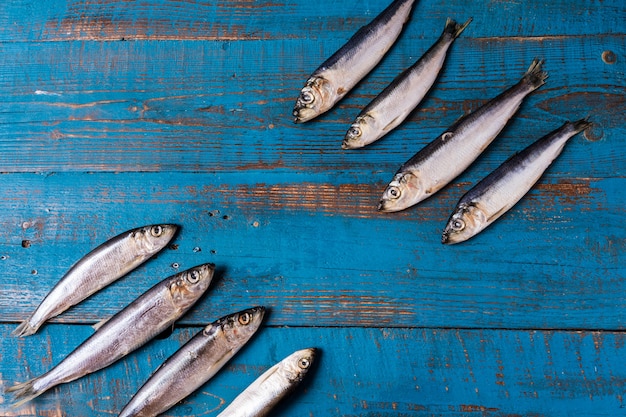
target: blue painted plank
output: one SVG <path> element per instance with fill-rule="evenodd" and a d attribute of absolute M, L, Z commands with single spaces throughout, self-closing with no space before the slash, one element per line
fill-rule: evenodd
<path fill-rule="evenodd" d="M 537 416 L 626 416 L 623 394 L 626 381 L 624 333 L 605 332 L 513 331 L 420 329 L 308 328 L 282 328 L 264 327 L 240 353 L 212 380 L 165 415 L 169 416 L 216 415 L 243 389 L 271 365 L 298 348 L 314 345 L 322 350 L 319 360 L 303 386 L 276 410 L 275 416 L 309 415 L 314 416 L 461 416 L 485 415 L 490 416 L 528 415 Z M 115 415 L 158 365 L 200 328 L 177 329 L 167 340 L 157 340 L 104 370 L 52 390 L 17 412 L 41 415 L 104 416 Z M 3 354 L 3 371 L 0 384 L 5 387 L 48 370 L 93 331 L 85 326 L 53 325 L 43 329 L 40 335 L 21 340 L 8 337 L 11 327 L 4 325 L 0 327 L 0 344 Z M 1 395 L 0 408 L 5 416 L 13 415 L 9 409 L 10 397 Z"/>
<path fill-rule="evenodd" d="M 384 170 L 390 177 L 398 166 L 462 115 L 517 81 L 535 56 L 544 56 L 550 76 L 547 85 L 531 96 L 511 125 L 485 154 L 494 167 L 511 154 L 565 121 L 589 116 L 596 126 L 584 137 L 591 141 L 580 155 L 574 150 L 575 159 L 599 161 L 598 174 L 624 175 L 624 123 L 620 109 L 624 107 L 624 59 L 608 65 L 600 59 L 603 48 L 626 52 L 622 36 L 609 38 L 606 46 L 581 38 L 555 40 L 549 43 L 508 41 L 474 43 L 464 38 L 459 39 L 433 92 L 408 121 L 383 140 L 362 151 L 343 151 L 339 145 L 352 119 L 364 105 L 413 59 L 394 54 L 332 112 L 309 124 L 293 125 L 290 114 L 295 98 L 309 71 L 290 57 L 310 54 L 302 44 L 286 41 L 229 42 L 59 42 L 31 44 L 25 54 L 22 43 L 3 44 L 3 55 L 11 57 L 0 82 L 5 99 L 0 105 L 0 152 L 8 163 L 3 164 L 5 172 L 78 171 L 225 171 L 250 168 L 276 168 L 328 170 L 362 169 L 366 175 L 372 170 Z M 507 60 L 484 48 L 516 52 Z M 278 52 L 250 60 L 261 47 Z M 595 172 L 581 165 L 585 178 Z"/>
<path fill-rule="evenodd" d="M 361 24 L 350 17 L 362 8 L 348 2 L 340 8 L 315 4 L 231 3 L 202 5 L 190 16 L 188 5 L 177 2 L 156 2 L 150 6 L 132 3 L 126 9 L 105 1 L 85 8 L 82 3 L 51 2 L 49 8 L 31 7 L 29 2 L 16 2 L 4 12 L 7 41 L 1 45 L 6 62 L 0 82 L 5 100 L 0 107 L 0 152 L 13 162 L 6 170 L 31 171 L 100 170 L 110 171 L 229 170 L 244 167 L 338 169 L 357 167 L 386 170 L 390 176 L 399 165 L 461 115 L 515 82 L 536 55 L 545 58 L 550 77 L 547 85 L 531 97 L 519 115 L 485 157 L 494 156 L 498 162 L 566 120 L 589 116 L 597 124 L 587 136 L 593 143 L 591 159 L 601 161 L 600 169 L 623 175 L 623 147 L 624 66 L 625 38 L 617 29 L 626 16 L 620 2 L 586 2 L 573 12 L 571 2 L 551 2 L 553 16 L 565 16 L 560 21 L 542 20 L 547 6 L 539 2 L 504 2 L 442 5 L 436 2 L 420 2 L 412 21 L 394 49 L 378 68 L 332 112 L 312 123 L 294 127 L 290 114 L 294 99 L 308 74 Z M 463 10 L 476 19 L 454 46 L 445 70 L 429 97 L 400 129 L 364 152 L 344 152 L 338 147 L 350 121 L 399 71 L 412 63 L 438 36 L 446 16 L 441 10 Z M 175 38 L 178 29 L 192 26 L 183 21 L 211 21 L 214 15 L 220 23 L 246 28 L 243 33 L 256 33 L 261 26 L 271 28 L 272 36 L 256 38 L 245 35 L 202 41 L 187 37 Z M 168 41 L 160 41 L 106 42 L 96 33 L 146 26 L 153 37 L 165 31 Z M 317 22 L 320 39 L 294 38 L 292 33 L 304 33 L 295 14 Z M 66 37 L 63 41 L 45 39 L 47 20 Z M 81 39 L 84 28 L 95 28 L 96 34 Z M 376 2 L 367 3 L 366 14 L 374 13 Z M 110 35 L 111 39 L 132 38 L 132 34 Z M 232 10 L 253 12 L 253 19 Z M 278 12 L 293 18 L 272 18 Z"/>
<path fill-rule="evenodd" d="M 13 0 L 0 10 L 0 37 L 2 41 L 100 40 L 191 39 L 214 40 L 264 40 L 280 38 L 303 39 L 316 46 L 321 39 L 329 43 L 328 47 L 336 49 L 360 27 L 368 22 L 390 2 L 383 0 L 347 0 L 337 3 L 326 0 L 311 2 L 302 0 L 283 2 L 240 1 L 208 2 L 166 0 L 120 3 L 113 1 L 86 2 L 78 0 L 53 0 L 41 4 L 28 0 Z M 461 0 L 444 1 L 418 1 L 404 37 L 432 36 L 441 30 L 446 17 L 473 16 L 472 36 L 488 38 L 523 37 L 554 37 L 613 34 L 623 34 L 624 8 L 620 1 L 579 0 L 574 3 L 566 0 L 521 2 L 508 0 L 494 2 L 480 1 L 468 3 Z"/>
<path fill-rule="evenodd" d="M 290 114 L 294 99 L 309 73 L 389 1 L 204 2 L 165 0 L 134 2 L 55 0 L 44 2 L 14 0 L 0 8 L 0 214 L 0 384 L 4 386 L 47 370 L 92 332 L 86 325 L 113 314 L 154 283 L 178 270 L 206 261 L 215 261 L 220 271 L 211 292 L 184 320 L 172 338 L 151 344 L 110 369 L 61 388 L 17 412 L 7 410 L 7 396 L 0 396 L 0 415 L 105 416 L 118 411 L 157 365 L 210 319 L 255 304 L 270 306 L 267 329 L 211 384 L 167 415 L 212 415 L 271 364 L 307 340 L 324 349 L 315 377 L 276 415 L 398 416 L 403 415 L 624 415 L 623 331 L 625 298 L 624 177 L 625 9 L 622 1 L 419 1 L 402 37 L 378 67 L 332 111 L 309 124 L 294 126 Z M 532 95 L 510 125 L 477 163 L 436 197 L 400 214 L 382 215 L 374 211 L 378 197 L 398 166 L 464 113 L 516 82 L 535 56 L 544 57 L 550 76 L 547 85 Z M 463 192 L 513 153 L 564 122 L 587 116 L 595 123 L 593 129 L 575 138 L 537 187 L 500 221 L 467 244 L 444 248 L 437 240 L 449 212 Z M 168 220 L 184 227 L 173 246 L 127 277 L 63 315 L 33 338 L 18 340 L 7 337 L 74 261 L 107 238 L 137 225 Z M 471 15 L 475 21 L 455 43 L 441 77 L 425 101 L 397 131 L 362 152 L 345 152 L 338 146 L 352 118 L 403 69 L 412 64 L 439 35 L 447 17 L 464 20 Z"/>
<path fill-rule="evenodd" d="M 94 322 L 114 313 L 151 285 L 174 272 L 173 263 L 184 269 L 210 260 L 224 270 L 220 279 L 216 280 L 211 297 L 196 307 L 185 323 L 198 324 L 219 305 L 243 308 L 257 300 L 276 308 L 269 321 L 273 325 L 316 326 L 407 326 L 411 327 L 624 329 L 625 259 L 626 242 L 619 226 L 624 213 L 623 180 L 611 179 L 579 181 L 548 176 L 541 186 L 492 227 L 468 243 L 451 247 L 440 245 L 440 233 L 454 204 L 468 185 L 449 188 L 421 206 L 397 215 L 380 215 L 375 208 L 378 188 L 359 183 L 344 175 L 254 171 L 228 174 L 169 174 L 167 181 L 162 174 L 13 174 L 1 176 L 7 197 L 0 201 L 0 212 L 5 213 L 0 227 L 2 292 L 0 296 L 0 319 L 14 321 L 23 319 L 76 260 L 106 239 L 136 225 L 167 221 L 182 225 L 182 230 L 170 248 L 126 278 L 60 317 L 61 321 L 77 323 Z"/>

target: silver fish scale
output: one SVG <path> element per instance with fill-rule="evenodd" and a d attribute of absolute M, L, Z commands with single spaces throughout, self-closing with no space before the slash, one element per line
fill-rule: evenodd
<path fill-rule="evenodd" d="M 419 104 L 436 81 L 446 59 L 448 50 L 454 41 L 463 31 L 472 19 L 461 25 L 448 18 L 441 37 L 412 65 L 395 78 L 392 82 L 361 111 L 346 134 L 342 145 L 343 149 L 356 149 L 367 145 L 383 137 L 403 122 L 406 118 Z"/>
<path fill-rule="evenodd" d="M 97 331 L 50 371 L 32 380 L 8 388 L 7 392 L 16 392 L 16 407 L 57 385 L 72 381 L 90 373 L 108 366 L 139 347 L 169 327 L 197 301 L 208 288 L 213 276 L 214 268 L 213 264 L 205 264 L 172 276 L 157 284 L 103 324 Z"/>
<path fill-rule="evenodd" d="M 416 0 L 396 0 L 367 25 L 359 29 L 342 47 L 326 60 L 311 74 L 296 101 L 293 112 L 295 123 L 306 122 L 329 110 L 378 64 L 394 43 L 400 34 Z"/>
<path fill-rule="evenodd" d="M 30 317 L 21 323 L 12 334 L 18 336 L 26 336 L 35 333 L 45 321 L 60 314 L 116 280 L 127 274 L 166 246 L 178 230 L 178 226 L 165 224 L 141 227 L 123 233 L 105 242 L 87 254 L 73 266 L 61 279 L 44 299 Z"/>
<path fill-rule="evenodd" d="M 296 388 L 306 375 L 314 361 L 316 354 L 316 348 L 309 348 L 294 352 L 266 371 L 238 396 L 217 417 L 265 417 L 279 401 Z"/>
<path fill-rule="evenodd" d="M 427 145 L 399 168 L 383 194 L 379 206 L 379 210 L 388 212 L 402 210 L 420 202 L 437 192 L 464 171 L 487 148 L 517 111 L 523 101 L 530 93 L 544 84 L 547 74 L 541 70 L 541 61 L 535 60 L 521 81 L 485 104 L 475 111 L 463 117 L 432 142 Z"/>
<path fill-rule="evenodd" d="M 458 202 L 444 230 L 442 237 L 442 243 L 450 244 L 462 242 L 474 236 L 482 231 L 515 205 L 532 187 L 536 183 L 551 164 L 561 153 L 567 142 L 574 136 L 589 127 L 590 123 L 585 120 L 580 120 L 574 123 L 568 122 L 561 127 L 538 140 L 517 154 L 510 158 L 466 193 Z"/>
<path fill-rule="evenodd" d="M 161 365 L 155 372 L 144 384 L 121 412 L 119 417 L 140 417 L 155 416 L 164 412 L 189 395 L 215 375 L 247 342 L 258 329 L 262 321 L 265 311 L 264 307 L 257 307 L 224 317 L 210 324 L 191 339 Z"/>

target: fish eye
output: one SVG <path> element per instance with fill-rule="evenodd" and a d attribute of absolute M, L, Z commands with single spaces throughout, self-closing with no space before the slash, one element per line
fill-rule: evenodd
<path fill-rule="evenodd" d="M 456 231 L 460 231 L 464 229 L 465 227 L 465 223 L 463 220 L 459 219 L 455 219 L 451 224 L 451 228 Z"/>
<path fill-rule="evenodd" d="M 310 364 L 310 360 L 307 358 L 303 357 L 298 360 L 298 364 L 299 368 L 304 369 L 305 369 L 309 368 Z"/>
<path fill-rule="evenodd" d="M 313 102 L 314 100 L 314 95 L 309 91 L 303 91 L 301 94 L 300 98 L 305 104 L 309 104 Z"/>
<path fill-rule="evenodd" d="M 361 129 L 357 126 L 352 126 L 348 131 L 348 136 L 352 138 L 356 138 L 360 136 L 361 136 Z"/>
<path fill-rule="evenodd" d="M 150 230 L 152 236 L 157 237 L 161 236 L 163 230 L 162 226 L 158 225 L 154 226 L 152 226 Z"/>
<path fill-rule="evenodd" d="M 251 319 L 251 314 L 246 312 L 246 313 L 241 314 L 239 317 L 239 323 L 243 325 L 246 325 L 250 323 Z"/>
<path fill-rule="evenodd" d="M 388 189 L 388 193 L 391 197 L 395 199 L 400 197 L 401 193 L 400 189 L 397 187 L 393 186 Z"/>
<path fill-rule="evenodd" d="M 189 273 L 187 278 L 190 283 L 193 284 L 197 283 L 198 282 L 200 278 L 200 274 L 199 271 L 195 270 L 194 270 Z"/>

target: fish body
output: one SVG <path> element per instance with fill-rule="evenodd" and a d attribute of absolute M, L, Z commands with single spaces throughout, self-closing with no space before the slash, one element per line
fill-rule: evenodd
<path fill-rule="evenodd" d="M 70 269 L 61 279 L 44 299 L 30 317 L 22 322 L 12 333 L 16 336 L 26 336 L 34 334 L 45 321 L 60 314 L 121 277 L 137 267 L 165 247 L 171 241 L 179 226 L 168 224 L 141 227 L 127 231 L 105 242 L 87 254 L 74 265 Z"/>
<path fill-rule="evenodd" d="M 543 137 L 510 158 L 466 193 L 460 200 L 449 219 L 442 235 L 442 244 L 452 244 L 462 242 L 474 236 L 486 228 L 516 204 L 532 187 L 556 158 L 560 155 L 568 141 L 575 135 L 588 128 L 592 124 L 585 120 L 580 120 L 576 122 L 567 122 L 561 127 Z"/>
<path fill-rule="evenodd" d="M 214 268 L 213 264 L 204 264 L 169 277 L 154 286 L 122 310 L 107 320 L 84 342 L 57 365 L 45 374 L 26 382 L 7 388 L 7 392 L 15 392 L 16 407 L 40 395 L 49 389 L 59 384 L 69 382 L 108 366 L 144 344 L 168 328 L 196 302 L 208 288 L 213 276 Z"/>
<path fill-rule="evenodd" d="M 526 97 L 532 92 L 544 84 L 547 74 L 541 69 L 542 61 L 535 60 L 521 80 L 515 85 L 483 105 L 475 111 L 461 118 L 437 138 L 426 146 L 400 167 L 386 188 L 379 203 L 378 210 L 385 212 L 393 212 L 403 210 L 420 202 L 437 192 L 465 170 L 497 136 L 516 112 Z"/>
<path fill-rule="evenodd" d="M 264 307 L 255 307 L 222 318 L 207 326 L 184 345 L 161 365 L 140 389 L 120 413 L 118 417 L 139 417 L 156 416 L 164 412 L 189 395 L 215 375 L 245 344 L 260 327 L 265 311 Z"/>
<path fill-rule="evenodd" d="M 294 121 L 300 123 L 308 121 L 329 110 L 378 64 L 397 39 L 409 17 L 415 0 L 395 0 L 368 24 L 359 29 L 341 48 L 319 66 L 310 76 L 298 97 L 293 111 Z"/>
<path fill-rule="evenodd" d="M 238 396 L 233 400 L 231 404 L 220 413 L 217 417 L 260 417 L 268 415 L 272 408 L 283 398 L 297 387 L 306 375 L 314 361 L 316 354 L 316 348 L 308 348 L 293 353 L 266 371 Z"/>
<path fill-rule="evenodd" d="M 448 18 L 443 32 L 436 43 L 416 62 L 410 67 L 404 71 L 371 102 L 360 113 L 356 118 L 346 134 L 342 145 L 342 149 L 354 149 L 363 147 L 381 138 L 403 122 L 422 100 L 435 82 L 444 64 L 449 49 L 453 42 L 463 31 L 471 21 L 471 19 L 461 25 Z"/>

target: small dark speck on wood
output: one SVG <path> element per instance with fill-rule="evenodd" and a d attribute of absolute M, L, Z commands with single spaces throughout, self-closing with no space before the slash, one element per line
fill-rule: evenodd
<path fill-rule="evenodd" d="M 583 134 L 585 138 L 589 141 L 593 142 L 598 141 L 602 139 L 604 135 L 603 129 L 599 126 L 595 124 L 592 124 L 592 126 L 585 130 Z"/>
<path fill-rule="evenodd" d="M 602 52 L 602 59 L 604 63 L 611 65 L 616 63 L 617 58 L 614 52 L 610 51 L 611 50 L 607 50 Z"/>

